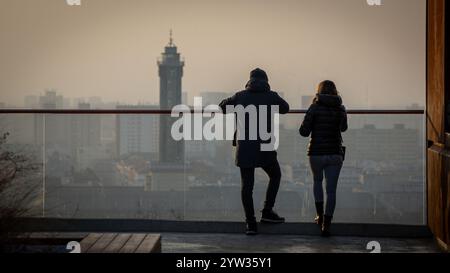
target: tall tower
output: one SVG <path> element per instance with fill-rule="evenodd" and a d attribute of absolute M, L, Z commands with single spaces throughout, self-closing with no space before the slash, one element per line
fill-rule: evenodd
<path fill-rule="evenodd" d="M 170 110 L 175 106 L 181 104 L 182 94 L 182 81 L 184 62 L 180 59 L 180 55 L 177 51 L 177 47 L 173 43 L 172 31 L 170 31 L 170 38 L 169 43 L 165 48 L 165 50 L 158 62 L 160 82 L 160 108 L 166 110 Z M 184 163 L 184 141 L 175 141 L 171 135 L 171 128 L 176 119 L 171 117 L 168 115 L 160 115 L 160 127 L 159 142 L 160 146 L 159 153 L 159 158 L 161 163 Z"/>

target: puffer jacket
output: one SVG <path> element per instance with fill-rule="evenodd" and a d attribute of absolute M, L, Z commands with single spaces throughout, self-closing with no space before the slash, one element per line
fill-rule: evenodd
<path fill-rule="evenodd" d="M 341 96 L 318 94 L 306 114 L 303 122 L 299 130 L 301 136 L 308 137 L 311 135 L 311 139 L 308 149 L 308 156 L 323 155 L 328 155 L 343 154 L 341 132 L 345 132 L 348 128 L 347 117 L 346 110 L 342 103 Z"/>

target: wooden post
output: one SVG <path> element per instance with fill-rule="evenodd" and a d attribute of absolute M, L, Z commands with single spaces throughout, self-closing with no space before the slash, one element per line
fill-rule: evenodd
<path fill-rule="evenodd" d="M 450 144 L 447 137 L 448 129 L 448 117 L 446 114 L 446 107 L 448 107 L 448 86 L 446 83 L 446 75 L 448 75 L 448 62 L 445 61 L 448 54 L 446 50 L 446 24 L 448 24 L 448 20 L 446 20 L 446 9 L 445 0 L 428 0 L 427 5 L 428 20 L 427 39 L 427 139 L 428 146 L 427 157 L 427 193 L 428 225 L 435 236 L 439 244 L 444 250 L 449 251 L 449 188 Z"/>

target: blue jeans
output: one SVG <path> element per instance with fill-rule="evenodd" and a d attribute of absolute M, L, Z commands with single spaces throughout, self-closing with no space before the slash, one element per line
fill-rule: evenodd
<path fill-rule="evenodd" d="M 326 204 L 325 215 L 331 217 L 333 216 L 336 204 L 336 191 L 339 177 L 343 164 L 343 155 L 324 155 L 322 156 L 310 156 L 310 164 L 313 175 L 314 181 L 314 195 L 316 203 L 324 202 L 324 196 L 322 183 L 325 174 L 326 184 L 326 196 L 327 194 Z"/>

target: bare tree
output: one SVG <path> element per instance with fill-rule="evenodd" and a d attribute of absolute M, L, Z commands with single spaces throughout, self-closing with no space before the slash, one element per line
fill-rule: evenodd
<path fill-rule="evenodd" d="M 15 232 L 17 227 L 17 222 L 20 217 L 31 216 L 30 212 L 32 211 L 34 204 L 37 200 L 36 196 L 37 190 L 36 182 L 33 178 L 39 170 L 40 164 L 35 164 L 31 154 L 27 155 L 11 151 L 6 144 L 10 133 L 2 133 L 0 136 L 0 251 L 7 244 L 11 234 Z"/>

